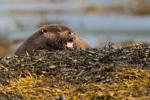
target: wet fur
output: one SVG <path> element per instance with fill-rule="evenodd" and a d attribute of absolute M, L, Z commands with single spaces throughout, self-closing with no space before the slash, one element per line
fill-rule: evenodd
<path fill-rule="evenodd" d="M 26 52 L 31 52 L 32 50 L 43 49 L 53 50 L 62 49 L 66 49 L 66 48 L 63 44 L 63 42 L 68 41 L 70 37 L 69 33 L 67 32 L 72 32 L 69 28 L 63 25 L 59 24 L 53 24 L 49 25 L 46 25 L 42 27 L 38 30 L 26 40 L 24 42 L 17 50 L 15 54 L 18 55 L 24 54 Z M 74 48 L 90 48 L 92 47 L 78 36 L 75 33 L 74 37 L 75 37 L 73 41 L 74 45 Z"/>
<path fill-rule="evenodd" d="M 77 35 L 76 36 L 76 37 L 73 43 L 74 43 L 74 48 L 81 48 L 85 49 L 92 48 L 92 46 L 86 42 L 86 41 L 82 39 Z"/>

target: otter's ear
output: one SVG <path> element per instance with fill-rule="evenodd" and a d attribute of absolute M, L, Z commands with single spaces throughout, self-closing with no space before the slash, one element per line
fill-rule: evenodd
<path fill-rule="evenodd" d="M 34 33 L 38 36 L 43 35 L 43 29 L 39 29 Z"/>
<path fill-rule="evenodd" d="M 48 31 L 46 29 L 42 29 L 41 31 L 42 33 L 46 33 Z"/>

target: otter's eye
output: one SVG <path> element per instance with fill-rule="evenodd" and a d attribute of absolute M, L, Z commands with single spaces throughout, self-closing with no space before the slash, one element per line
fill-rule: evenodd
<path fill-rule="evenodd" d="M 69 32 L 69 35 L 73 35 L 74 33 L 73 32 Z"/>
<path fill-rule="evenodd" d="M 72 33 L 73 32 L 69 32 L 70 36 Z"/>
<path fill-rule="evenodd" d="M 43 29 L 42 32 L 45 33 L 48 31 L 45 29 Z"/>

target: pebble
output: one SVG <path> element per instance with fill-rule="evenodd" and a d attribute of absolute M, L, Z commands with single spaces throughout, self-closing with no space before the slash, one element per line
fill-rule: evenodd
<path fill-rule="evenodd" d="M 49 68 L 52 69 L 56 68 L 56 66 L 54 65 L 50 65 Z"/>

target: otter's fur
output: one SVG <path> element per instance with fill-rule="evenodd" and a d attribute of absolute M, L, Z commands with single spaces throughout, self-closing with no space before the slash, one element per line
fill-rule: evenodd
<path fill-rule="evenodd" d="M 40 28 L 32 35 L 26 40 L 24 42 L 17 50 L 15 53 L 16 55 L 20 55 L 26 53 L 24 52 L 29 52 L 29 53 L 33 50 L 41 49 L 56 50 L 61 49 L 65 49 L 67 48 L 66 43 L 66 42 L 70 41 L 74 43 L 74 48 L 90 48 L 92 47 L 78 36 L 71 31 L 67 26 L 59 24 L 49 24 L 51 25 L 46 25 Z"/>

